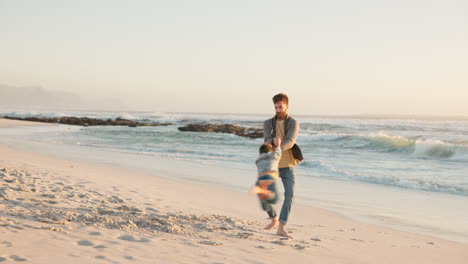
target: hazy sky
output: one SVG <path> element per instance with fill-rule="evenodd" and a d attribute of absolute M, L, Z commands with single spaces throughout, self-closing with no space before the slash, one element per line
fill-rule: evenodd
<path fill-rule="evenodd" d="M 47 89 L 71 92 L 90 98 L 117 98 L 135 109 L 161 111 L 198 112 L 263 113 L 273 112 L 271 97 L 278 92 L 286 92 L 290 97 L 290 112 L 301 114 L 401 114 L 468 115 L 468 2 L 464 0 L 412 0 L 364 1 L 346 0 L 262 1 L 250 0 L 132 1 L 66 0 L 48 1 L 0 0 L 0 83 L 15 86 L 41 86 Z"/>

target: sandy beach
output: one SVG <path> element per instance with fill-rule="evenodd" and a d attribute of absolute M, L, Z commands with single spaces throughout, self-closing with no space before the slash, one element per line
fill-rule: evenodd
<path fill-rule="evenodd" d="M 293 239 L 276 236 L 274 231 L 267 231 L 262 228 L 268 223 L 266 215 L 260 208 L 256 197 L 246 192 L 237 192 L 205 184 L 198 184 L 151 175 L 143 172 L 58 158 L 16 149 L 12 146 L 0 145 L 0 262 L 62 263 L 295 263 L 465 263 L 468 259 L 468 245 L 459 243 L 359 222 L 326 210 L 295 204 L 288 227 Z M 44 125 L 39 123 L 0 119 L 0 127 Z"/>

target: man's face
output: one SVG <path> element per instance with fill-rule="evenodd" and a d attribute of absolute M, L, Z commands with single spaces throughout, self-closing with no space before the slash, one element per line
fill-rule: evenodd
<path fill-rule="evenodd" d="M 279 101 L 275 103 L 274 102 L 275 111 L 277 116 L 280 117 L 284 117 L 286 115 L 288 108 L 288 107 L 283 101 Z"/>

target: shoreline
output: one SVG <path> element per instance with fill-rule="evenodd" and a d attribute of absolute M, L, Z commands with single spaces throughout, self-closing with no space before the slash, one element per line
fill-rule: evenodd
<path fill-rule="evenodd" d="M 136 259 L 140 263 L 154 263 L 154 259 L 176 263 L 210 263 L 216 262 L 235 263 L 255 262 L 269 263 L 281 260 L 305 263 L 316 260 L 322 263 L 461 263 L 468 258 L 468 245 L 417 234 L 395 230 L 352 220 L 327 210 L 295 204 L 288 227 L 294 239 L 283 239 L 274 235 L 274 231 L 265 231 L 261 228 L 268 223 L 265 213 L 260 210 L 256 197 L 243 193 L 228 190 L 209 185 L 158 177 L 138 171 L 50 157 L 46 155 L 22 151 L 0 144 L 0 171 L 3 185 L 2 189 L 9 201 L 0 198 L 0 226 L 5 227 L 1 232 L 6 250 L 0 251 L 0 259 L 15 256 L 41 263 L 46 263 L 51 250 L 61 249 L 65 254 L 51 258 L 53 262 L 79 263 L 85 258 L 126 263 Z M 6 125 L 0 118 L 0 127 Z M 33 245 L 40 242 L 39 250 Z M 47 211 L 55 213 L 48 216 Z M 131 225 L 128 221 L 132 221 L 136 226 Z M 37 212 L 33 210 L 35 203 Z M 29 190 L 35 188 L 35 192 Z"/>

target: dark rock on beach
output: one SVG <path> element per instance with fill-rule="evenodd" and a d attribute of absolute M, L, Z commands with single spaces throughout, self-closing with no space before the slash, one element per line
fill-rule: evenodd
<path fill-rule="evenodd" d="M 16 117 L 4 116 L 4 118 L 13 120 L 32 121 L 37 122 L 56 123 L 83 126 L 127 126 L 131 127 L 146 126 L 165 126 L 172 125 L 172 123 L 164 123 L 146 122 L 142 122 L 125 119 L 121 118 L 111 119 L 100 119 L 84 117 L 65 117 L 57 118 L 35 117 L 28 117 L 22 118 Z"/>
<path fill-rule="evenodd" d="M 252 138 L 263 138 L 263 130 L 255 128 L 245 128 L 237 125 L 227 124 L 219 124 L 221 125 L 213 124 L 196 124 L 192 123 L 187 125 L 183 127 L 178 127 L 179 131 L 183 131 L 184 132 L 188 131 L 193 132 L 207 132 L 228 133 L 235 134 L 239 136 L 247 137 Z"/>

